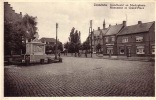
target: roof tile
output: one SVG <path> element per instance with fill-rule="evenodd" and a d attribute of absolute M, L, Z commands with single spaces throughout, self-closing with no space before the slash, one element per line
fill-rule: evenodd
<path fill-rule="evenodd" d="M 107 35 L 114 35 L 118 33 L 121 29 L 123 26 L 123 24 L 117 24 L 119 25 L 114 25 L 109 27 L 109 29 L 106 34 Z"/>
<path fill-rule="evenodd" d="M 42 43 L 43 42 L 45 41 L 48 42 L 56 42 L 56 39 L 52 38 L 46 38 L 44 37 L 40 39 Z"/>
<path fill-rule="evenodd" d="M 120 31 L 118 35 L 122 35 L 136 33 L 145 32 L 149 31 L 150 28 L 154 22 L 149 22 L 147 23 L 143 23 L 135 25 L 127 26 L 122 29 L 124 30 L 121 30 L 121 33 Z"/>

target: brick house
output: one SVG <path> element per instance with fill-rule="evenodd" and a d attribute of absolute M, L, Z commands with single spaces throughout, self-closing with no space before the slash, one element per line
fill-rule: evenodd
<path fill-rule="evenodd" d="M 14 9 L 13 11 L 13 9 L 9 3 L 8 2 L 4 2 L 4 22 L 7 22 L 15 24 L 17 22 L 22 20 L 22 14 L 20 11 L 20 14 L 16 13 Z"/>
<path fill-rule="evenodd" d="M 56 43 L 56 39 L 52 38 L 46 38 L 44 37 L 40 39 L 41 42 L 46 43 L 46 54 L 54 53 L 54 47 Z"/>
<path fill-rule="evenodd" d="M 46 42 L 46 46 L 54 46 L 56 41 L 56 39 L 52 38 L 46 38 L 44 37 L 39 40 L 42 42 Z"/>
<path fill-rule="evenodd" d="M 17 33 L 16 29 L 21 27 L 21 23 L 18 23 L 22 21 L 22 13 L 20 12 L 19 14 L 17 13 L 16 12 L 11 6 L 8 2 L 4 2 L 4 55 L 18 55 L 23 54 L 21 53 L 25 51 L 25 47 L 22 47 L 18 45 L 13 45 L 15 42 L 16 44 L 19 43 L 19 44 L 23 42 L 17 42 L 16 43 L 15 38 L 17 36 L 13 35 L 11 37 L 11 35 L 13 31 L 11 30 L 15 30 L 14 34 L 15 32 Z M 20 40 L 22 41 L 22 37 L 19 39 L 17 40 L 21 41 Z M 10 28 L 11 27 L 13 28 Z"/>
<path fill-rule="evenodd" d="M 105 55 L 117 55 L 117 43 L 116 42 L 117 38 L 116 40 L 117 35 L 123 28 L 124 27 L 126 26 L 126 21 L 122 21 L 124 22 L 121 24 L 111 25 L 113 26 L 109 25 L 109 27 L 106 33 L 104 34 L 103 39 L 103 50 L 104 48 L 103 53 Z"/>
<path fill-rule="evenodd" d="M 117 35 L 117 48 L 118 56 L 126 56 L 128 57 L 133 56 L 133 57 L 148 56 L 153 55 L 154 57 L 155 51 L 155 22 L 142 23 L 141 21 L 138 21 L 138 24 L 129 26 L 125 26 Z"/>
<path fill-rule="evenodd" d="M 99 26 L 98 29 L 99 30 L 93 30 L 93 37 L 92 41 L 93 39 L 92 43 L 93 47 L 93 52 L 96 52 L 98 50 L 96 48 L 98 44 L 102 44 L 102 36 L 101 31 Z"/>
<path fill-rule="evenodd" d="M 101 46 L 101 50 L 99 51 L 103 52 L 103 36 L 107 31 L 108 28 L 105 28 L 105 21 L 104 19 L 103 25 L 103 29 L 100 29 L 100 27 L 98 27 L 98 30 L 93 30 L 92 43 L 93 52 L 97 52 L 97 45 L 100 44 Z"/>

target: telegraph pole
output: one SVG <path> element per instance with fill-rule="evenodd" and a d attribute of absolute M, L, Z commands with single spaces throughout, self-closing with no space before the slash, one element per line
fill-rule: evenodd
<path fill-rule="evenodd" d="M 90 26 L 91 38 L 91 58 L 92 56 L 92 52 L 93 54 L 92 47 L 92 20 L 90 20 Z"/>
<path fill-rule="evenodd" d="M 57 59 L 57 54 L 58 44 L 57 41 L 58 43 L 57 38 L 57 33 L 58 27 L 58 23 L 56 23 L 56 42 L 55 55 L 55 59 Z"/>

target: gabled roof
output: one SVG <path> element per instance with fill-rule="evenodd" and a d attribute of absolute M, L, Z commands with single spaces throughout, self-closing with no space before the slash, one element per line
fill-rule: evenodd
<path fill-rule="evenodd" d="M 56 42 L 56 39 L 52 38 L 46 38 L 44 37 L 40 39 L 42 43 L 43 42 L 45 41 L 48 42 Z"/>
<path fill-rule="evenodd" d="M 121 35 L 130 34 L 144 32 L 148 32 L 150 28 L 153 24 L 155 22 L 149 22 L 147 23 L 143 23 L 129 26 L 124 27 L 119 33 L 118 35 Z"/>
<path fill-rule="evenodd" d="M 103 35 L 106 34 L 106 33 L 108 29 L 109 28 L 104 28 L 106 29 L 94 30 L 94 36 L 99 36 L 102 32 Z"/>
<path fill-rule="evenodd" d="M 106 34 L 104 35 L 114 35 L 118 33 L 122 28 L 123 26 L 123 24 L 120 24 L 116 25 L 110 26 Z"/>
<path fill-rule="evenodd" d="M 108 28 L 104 28 L 106 29 L 102 29 L 101 31 L 104 36 L 108 30 Z"/>
<path fill-rule="evenodd" d="M 94 30 L 94 34 L 93 32 L 94 36 L 99 36 L 100 34 L 100 30 Z"/>

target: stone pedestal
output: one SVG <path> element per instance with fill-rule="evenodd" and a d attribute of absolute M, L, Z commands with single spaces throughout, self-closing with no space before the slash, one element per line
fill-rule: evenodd
<path fill-rule="evenodd" d="M 45 55 L 45 44 L 47 43 L 43 43 L 39 41 L 30 41 L 32 42 L 27 42 L 26 45 L 26 54 L 29 55 Z"/>

